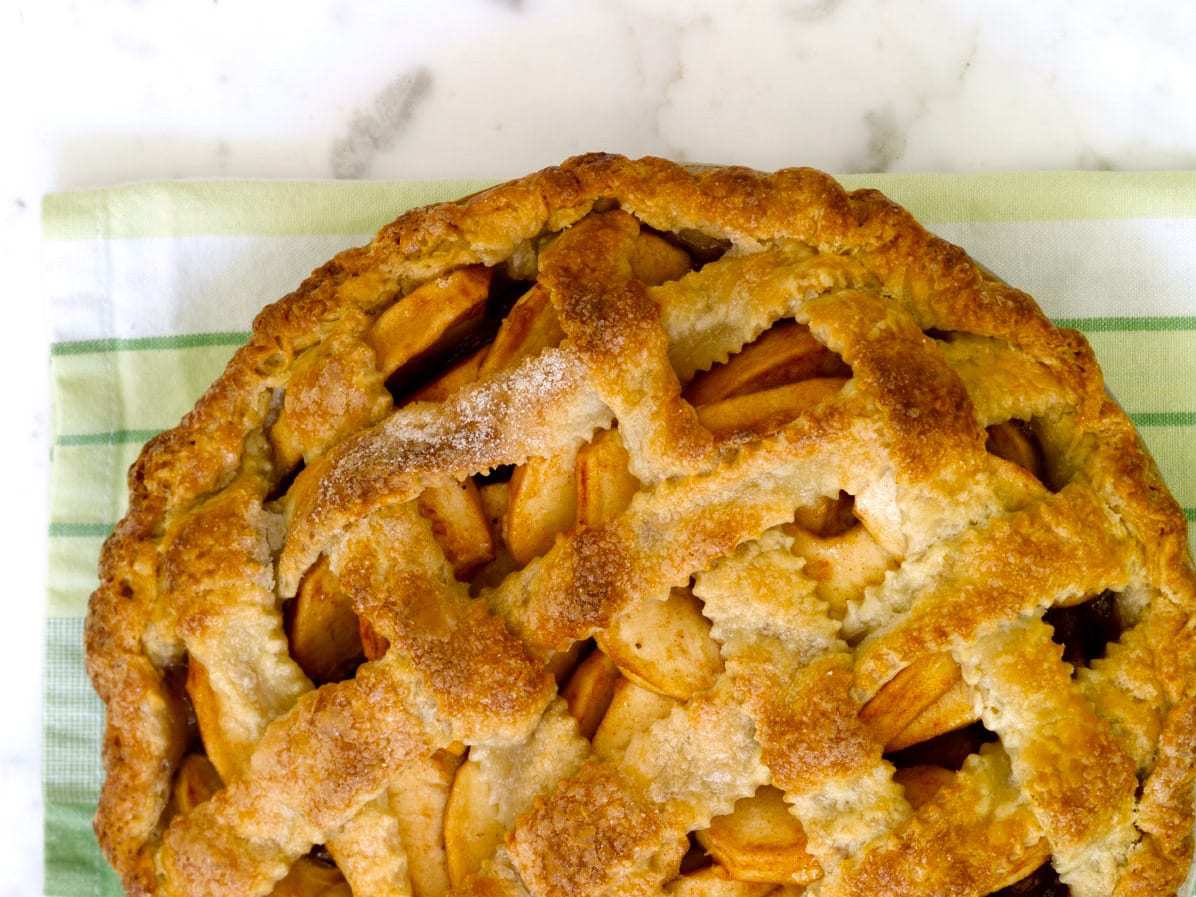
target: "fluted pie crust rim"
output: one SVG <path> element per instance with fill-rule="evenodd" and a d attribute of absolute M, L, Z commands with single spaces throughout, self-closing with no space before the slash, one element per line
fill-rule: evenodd
<path fill-rule="evenodd" d="M 979 893 L 994 861 L 1044 841 L 1072 894 L 1174 894 L 1191 861 L 1196 747 L 1196 586 L 1183 517 L 1124 412 L 1107 396 L 1092 351 L 1080 333 L 1054 327 L 1028 295 L 995 279 L 874 189 L 849 192 L 812 168 L 759 172 L 592 153 L 460 200 L 405 212 L 365 246 L 342 252 L 256 318 L 251 338 L 179 426 L 150 440 L 129 473 L 130 508 L 105 544 L 86 626 L 87 671 L 107 709 L 104 785 L 95 822 L 100 844 L 131 894 L 263 894 L 310 845 L 354 834 L 400 767 L 455 742 L 495 751 L 522 744 L 560 715 L 547 658 L 608 629 L 630 607 L 691 583 L 723 652 L 716 684 L 675 708 L 612 760 L 565 734 L 580 763 L 523 808 L 493 858 L 457 893 L 523 895 L 661 893 L 675 875 L 680 840 L 765 783 L 783 790 L 821 870 L 809 894 Z M 426 488 L 574 447 L 615 422 L 641 489 L 627 510 L 601 526 L 574 530 L 476 599 L 458 583 L 414 502 Z M 434 404 L 390 409 L 366 334 L 382 313 L 418 288 L 467 268 L 510 266 L 528 252 L 565 337 L 560 344 Z M 999 744 L 973 756 L 937 801 L 912 809 L 857 712 L 902 671 L 934 654 L 950 654 Z M 681 391 L 685 378 L 720 363 L 785 317 L 793 317 L 852 368 L 846 387 L 767 435 L 727 443 L 713 438 Z M 837 620 L 826 615 L 783 529 L 798 506 L 848 491 L 900 565 Z M 347 680 L 315 689 L 288 661 L 280 609 L 321 558 L 390 648 Z M 189 656 L 242 702 L 226 723 L 238 776 L 212 798 L 164 823 L 190 720 L 171 678 Z M 1128 626 L 1106 658 L 1073 679 L 1041 613 L 1106 590 L 1117 591 Z M 638 233 L 648 230 L 724 241 L 726 256 L 680 279 L 646 287 L 629 267 Z M 985 450 L 985 426 L 1033 418 L 1053 488 Z M 271 434 L 284 413 L 310 458 L 292 485 Z M 221 683 L 247 652 L 260 655 L 251 687 Z M 352 405 L 358 424 L 326 432 L 331 409 Z M 378 863 L 344 873 L 380 894 Z M 331 364 L 310 380 L 310 359 L 333 356 L 349 374 Z M 286 406 L 301 375 L 317 385 Z"/>

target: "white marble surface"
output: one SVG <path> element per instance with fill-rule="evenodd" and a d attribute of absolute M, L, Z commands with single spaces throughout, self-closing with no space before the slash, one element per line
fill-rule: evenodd
<path fill-rule="evenodd" d="M 1196 167 L 1196 5 L 1168 0 L 1066 4 L 1024 0 L 779 0 L 758 3 L 669 0 L 570 3 L 523 0 L 389 3 L 307 2 L 9 0 L 0 6 L 0 83 L 5 133 L 0 146 L 0 214 L 8 316 L 2 374 L 6 392 L 5 474 L 8 616 L 0 632 L 0 895 L 40 894 L 39 730 L 41 630 L 46 521 L 46 324 L 39 300 L 37 218 L 43 192 L 160 177 L 435 177 L 512 175 L 586 149 L 661 154 L 684 160 L 741 162 L 765 168 L 805 162 L 835 171 Z"/>

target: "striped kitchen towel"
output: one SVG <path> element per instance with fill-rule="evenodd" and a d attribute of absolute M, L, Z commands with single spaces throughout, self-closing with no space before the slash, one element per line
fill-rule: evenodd
<path fill-rule="evenodd" d="M 120 894 L 119 884 L 100 856 L 89 824 L 100 784 L 101 709 L 83 673 L 82 622 L 102 540 L 125 509 L 125 472 L 146 439 L 178 421 L 246 337 L 251 318 L 262 306 L 291 290 L 309 271 L 341 249 L 367 240 L 375 229 L 408 207 L 474 192 L 478 182 L 204 182 L 155 183 L 47 196 L 44 206 L 46 277 L 54 333 L 51 354 L 54 405 L 44 757 L 46 893 L 57 897 Z M 848 187 L 875 186 L 908 207 L 929 229 L 960 245 L 1007 281 L 1031 292 L 1055 320 L 1083 331 L 1095 348 L 1111 390 L 1133 418 L 1191 522 L 1196 507 L 1196 173 L 1075 173 L 856 176 L 842 179 Z"/>

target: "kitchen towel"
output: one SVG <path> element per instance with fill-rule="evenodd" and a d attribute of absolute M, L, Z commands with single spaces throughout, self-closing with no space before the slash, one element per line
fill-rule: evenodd
<path fill-rule="evenodd" d="M 120 884 L 99 853 L 90 825 L 99 786 L 102 709 L 84 674 L 82 622 L 101 543 L 126 506 L 125 472 L 146 439 L 178 422 L 243 341 L 256 311 L 294 288 L 309 271 L 343 248 L 367 241 L 375 229 L 409 207 L 466 194 L 486 185 L 475 182 L 190 181 L 151 183 L 47 196 L 43 208 L 45 274 L 54 341 L 50 350 L 54 402 L 44 728 L 45 890 L 54 897 L 121 894 Z M 909 208 L 928 228 L 957 244 L 1009 282 L 1030 292 L 1057 322 L 1082 330 L 1094 346 L 1110 389 L 1134 420 L 1190 521 L 1196 516 L 1196 206 L 1196 173 L 1072 172 L 968 175 L 864 175 L 841 178 L 846 187 L 875 186 Z"/>

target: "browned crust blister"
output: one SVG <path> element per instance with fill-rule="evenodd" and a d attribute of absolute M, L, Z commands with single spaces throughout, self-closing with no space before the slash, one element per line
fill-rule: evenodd
<path fill-rule="evenodd" d="M 1029 296 L 995 279 L 875 190 L 848 192 L 814 169 L 685 168 L 666 161 L 591 154 L 460 200 L 410 211 L 382 229 L 369 245 L 343 252 L 255 319 L 252 337 L 179 426 L 149 441 L 129 473 L 130 509 L 104 547 L 86 627 L 87 669 L 108 712 L 97 836 L 130 894 L 264 894 L 313 843 L 340 844 L 350 885 L 381 894 L 371 868 L 407 869 L 397 837 L 371 839 L 364 830 L 397 831 L 384 797 L 403 771 L 453 742 L 507 750 L 530 737 L 554 693 L 545 659 L 603 630 L 636 602 L 665 599 L 697 574 L 756 564 L 739 546 L 768 542 L 779 580 L 815 590 L 775 535 L 798 509 L 846 490 L 894 570 L 848 606 L 841 626 L 821 603 L 804 606 L 797 631 L 775 629 L 766 583 L 741 585 L 761 605 L 747 623 L 726 602 L 709 610 L 726 668 L 703 690 L 631 741 L 625 757 L 593 759 L 535 798 L 466 893 L 659 894 L 680 862 L 685 836 L 767 781 L 784 791 L 822 871 L 810 894 L 982 894 L 1013 882 L 1049 854 L 1075 894 L 1172 894 L 1190 862 L 1196 719 L 1196 586 L 1183 517 L 1124 413 L 1106 397 L 1096 360 L 1081 334 L 1054 328 Z M 476 600 L 459 582 L 415 500 L 427 490 L 497 467 L 571 452 L 614 422 L 640 491 L 612 520 L 575 528 Z M 369 328 L 394 301 L 454 271 L 513 263 L 530 255 L 554 317 L 543 333 L 560 342 L 504 366 L 475 359 L 454 394 L 394 409 L 375 363 Z M 949 654 L 984 721 L 1002 738 L 915 810 L 904 801 L 860 708 L 905 668 Z M 851 367 L 851 377 L 794 420 L 727 440 L 708 430 L 681 391 L 684 380 L 725 360 L 782 318 L 794 318 Z M 383 653 L 345 681 L 315 688 L 286 654 L 279 608 L 322 554 Z M 173 774 L 193 736 L 173 670 L 191 659 L 225 716 L 219 749 L 208 749 L 226 787 L 185 814 L 168 805 Z M 1038 620 L 1043 611 L 1104 589 L 1122 590 L 1129 628 L 1104 658 L 1072 680 Z M 729 244 L 727 256 L 679 279 L 646 274 L 636 237 L 648 229 Z M 1033 416 L 1054 491 L 985 450 L 985 426 Z M 488 284 L 484 267 L 460 275 Z"/>

